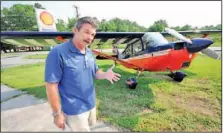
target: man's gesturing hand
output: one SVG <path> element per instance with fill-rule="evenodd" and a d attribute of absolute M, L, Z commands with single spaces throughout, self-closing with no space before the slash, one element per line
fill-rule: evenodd
<path fill-rule="evenodd" d="M 58 128 L 65 129 L 65 116 L 61 113 L 59 114 L 54 118 L 54 122 Z"/>
<path fill-rule="evenodd" d="M 113 66 L 110 68 L 108 70 L 105 74 L 105 78 L 111 82 L 112 85 L 113 83 L 113 81 L 117 81 L 120 80 L 121 75 L 117 73 L 115 73 L 111 70 L 115 67 L 114 63 Z"/>

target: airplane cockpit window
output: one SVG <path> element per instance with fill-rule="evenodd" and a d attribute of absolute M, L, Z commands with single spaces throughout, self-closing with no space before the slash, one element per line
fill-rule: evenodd
<path fill-rule="evenodd" d="M 157 32 L 148 32 L 144 34 L 142 38 L 143 43 L 144 43 L 146 48 L 149 47 L 154 47 L 162 45 L 168 44 L 167 38 L 166 40 L 161 33 Z"/>
<path fill-rule="evenodd" d="M 131 57 L 132 53 L 132 49 L 131 51 L 132 46 L 131 45 L 127 46 L 127 48 L 125 50 L 125 52 L 124 50 L 120 57 L 121 58 L 127 58 Z"/>
<path fill-rule="evenodd" d="M 129 46 L 126 50 L 126 55 L 129 55 L 130 57 L 131 53 L 131 46 Z"/>
<path fill-rule="evenodd" d="M 140 41 L 139 41 L 132 45 L 133 47 L 133 54 L 135 54 L 143 50 L 142 47 L 142 45 Z"/>

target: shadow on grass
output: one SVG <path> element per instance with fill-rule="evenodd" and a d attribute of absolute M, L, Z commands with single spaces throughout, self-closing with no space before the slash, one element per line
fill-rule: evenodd
<path fill-rule="evenodd" d="M 189 77 L 190 77 L 198 75 L 197 74 L 187 70 L 183 69 L 180 71 L 188 75 L 186 76 Z"/>

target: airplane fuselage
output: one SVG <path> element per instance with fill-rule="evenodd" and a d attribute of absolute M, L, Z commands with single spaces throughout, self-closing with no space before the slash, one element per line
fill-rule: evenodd
<path fill-rule="evenodd" d="M 138 67 L 142 70 L 147 71 L 166 71 L 168 70 L 173 71 L 188 67 L 194 58 L 196 54 L 192 54 L 188 52 L 186 48 L 185 48 L 178 50 L 170 49 L 154 52 L 141 55 L 133 57 L 127 59 L 123 59 L 123 61 L 133 64 Z M 121 63 L 125 66 L 129 68 L 128 64 L 127 66 L 123 63 Z"/>
<path fill-rule="evenodd" d="M 135 51 L 134 47 L 130 45 L 126 47 L 124 51 L 118 56 L 108 57 L 108 55 L 103 55 L 100 51 L 100 53 L 94 51 L 95 54 L 99 56 L 103 56 L 105 58 L 109 58 L 115 60 L 120 64 L 128 68 L 135 69 L 135 70 L 152 71 L 156 72 L 157 71 L 174 71 L 189 67 L 192 61 L 195 57 L 197 53 L 198 52 L 210 46 L 213 42 L 212 40 L 201 38 L 197 38 L 199 39 L 192 39 L 193 45 L 181 41 L 169 43 L 164 45 L 158 45 L 155 47 L 146 46 L 142 46 L 142 50 L 136 51 Z"/>

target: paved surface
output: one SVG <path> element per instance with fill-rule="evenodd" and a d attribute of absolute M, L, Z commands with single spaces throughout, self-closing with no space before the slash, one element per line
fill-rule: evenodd
<path fill-rule="evenodd" d="M 217 51 L 221 51 L 221 47 L 208 47 L 212 50 Z"/>
<path fill-rule="evenodd" d="M 63 132 L 70 131 L 69 127 L 67 127 L 64 131 L 58 128 L 54 125 L 53 120 L 51 113 L 51 109 L 47 101 L 41 99 L 37 99 L 37 98 L 33 96 L 9 87 L 5 85 L 1 84 L 1 131 L 58 131 Z M 23 57 L 32 54 L 36 54 L 36 52 L 34 53 L 29 52 L 31 53 L 26 52 L 28 53 L 21 53 L 17 55 L 12 55 L 5 57 L 1 58 L 1 63 L 3 68 L 16 66 L 19 65 L 26 64 L 37 63 L 44 60 L 32 60 L 23 59 Z M 112 132 L 121 131 L 111 125 L 105 123 L 100 121 L 97 121 L 96 125 L 92 126 L 91 129 L 92 131 L 105 132 Z M 40 53 L 44 54 L 47 52 L 37 52 L 38 54 Z"/>
<path fill-rule="evenodd" d="M 2 102 L 15 96 L 22 94 L 22 92 L 20 92 L 20 91 L 9 88 L 6 86 L 2 84 L 1 85 L 1 102 Z"/>
<path fill-rule="evenodd" d="M 12 90 L 17 92 L 12 95 L 7 95 L 7 99 L 5 97 L 3 102 L 1 99 L 1 131 L 58 131 L 65 132 L 53 125 L 53 121 L 51 113 L 51 109 L 49 105 L 46 100 L 37 99 L 36 97 L 23 93 L 19 91 L 15 91 L 14 89 L 7 86 L 1 84 L 1 96 L 2 96 L 6 97 L 5 94 L 8 94 L 5 92 L 11 92 Z M 121 131 L 108 124 L 106 124 L 100 121 L 98 121 L 95 125 L 91 127 L 92 132 L 93 131 L 99 131 L 103 132 L 106 131 L 110 132 Z M 69 127 L 68 127 L 64 130 L 66 131 L 70 131 Z"/>
<path fill-rule="evenodd" d="M 49 52 L 45 52 L 45 51 L 43 52 L 27 52 L 13 53 L 9 53 L 5 54 L 8 56 L 2 56 L 1 59 L 1 69 L 3 69 L 7 67 L 12 67 L 20 65 L 29 64 L 37 63 L 46 61 L 43 59 L 24 59 L 25 56 L 39 54 L 46 54 Z"/>

